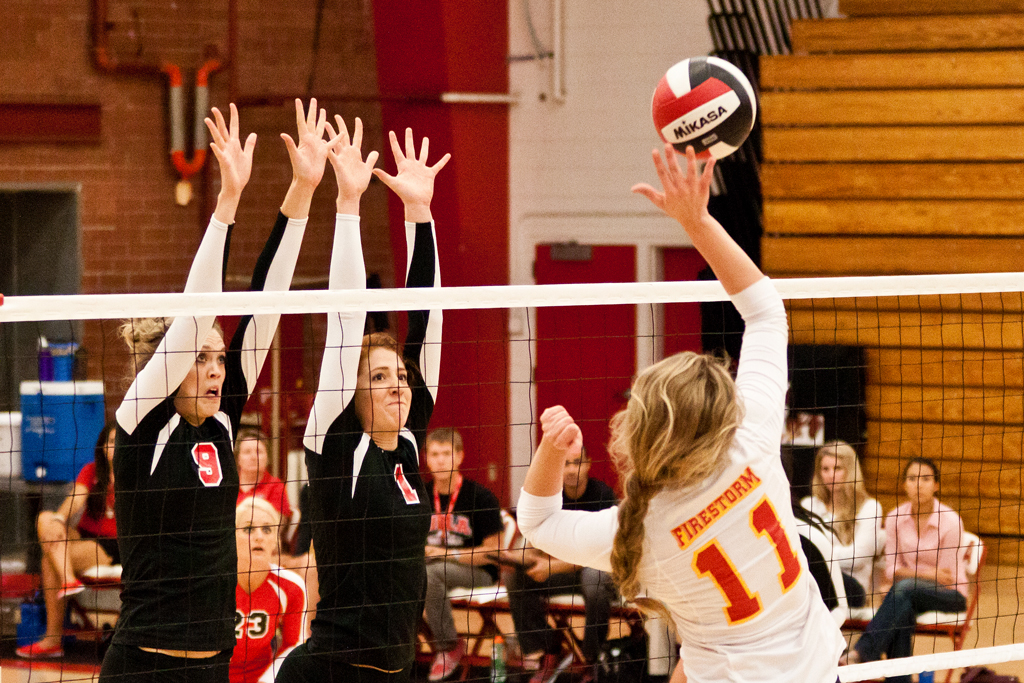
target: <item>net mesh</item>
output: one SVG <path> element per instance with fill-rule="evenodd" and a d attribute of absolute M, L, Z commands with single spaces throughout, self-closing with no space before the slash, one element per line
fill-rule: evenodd
<path fill-rule="evenodd" d="M 375 326 L 405 329 L 399 311 L 444 308 L 446 332 L 437 407 L 430 426 L 458 428 L 466 444 L 462 474 L 494 491 L 505 509 L 512 507 L 528 466 L 540 410 L 555 403 L 565 404 L 581 423 L 592 461 L 590 475 L 615 486 L 618 480 L 606 451 L 607 419 L 624 403 L 633 374 L 643 366 L 682 349 L 738 353 L 739 329 L 731 322 L 724 291 L 715 281 L 316 292 L 8 297 L 0 307 L 0 350 L 0 486 L 3 598 L 0 627 L 7 648 L 38 638 L 44 609 L 25 609 L 46 554 L 40 547 L 33 521 L 39 510 L 57 509 L 84 462 L 92 461 L 96 437 L 127 389 L 128 355 L 116 329 L 125 318 L 220 315 L 228 338 L 241 314 L 284 313 L 278 338 L 242 419 L 268 433 L 268 470 L 282 480 L 291 509 L 302 508 L 306 476 L 301 440 L 317 382 L 328 311 L 377 311 Z M 814 452 L 826 440 L 845 439 L 859 454 L 866 490 L 886 514 L 904 500 L 904 469 L 915 456 L 933 459 L 941 470 L 940 500 L 957 512 L 978 543 L 961 545 L 969 571 L 965 611 L 919 618 L 912 656 L 840 668 L 840 681 L 985 666 L 1006 673 L 1024 673 L 1019 633 L 1021 509 L 1024 421 L 1024 274 L 977 275 L 779 280 L 774 283 L 787 303 L 790 325 L 788 421 L 782 449 L 797 501 L 813 494 Z M 457 631 L 469 635 L 467 665 L 490 666 L 494 635 L 504 634 L 503 659 L 518 667 L 524 639 L 516 630 L 504 592 L 474 587 L 455 597 Z M 607 670 L 638 654 L 639 632 L 629 610 L 614 610 L 609 644 L 600 648 Z M 90 591 L 70 623 L 80 637 L 116 623 L 118 602 L 103 606 L 103 591 Z M 884 544 L 862 608 L 851 608 L 844 633 L 852 644 L 884 599 Z M 576 636 L 559 643 L 567 654 L 585 648 L 583 596 L 571 592 L 548 611 L 563 629 L 576 626 Z M 649 627 L 644 659 L 651 675 L 667 675 L 673 659 L 662 627 Z M 507 338 L 473 336 L 484 316 L 507 316 Z M 299 556 L 310 529 L 286 524 L 284 554 Z M 423 675 L 432 660 L 431 637 L 425 630 L 420 643 Z M 77 654 L 87 664 L 97 651 L 85 648 Z M 44 439 L 44 454 L 23 446 Z M 569 658 L 566 671 L 580 673 L 579 661 Z M 53 385 L 32 384 L 41 378 L 59 380 Z"/>

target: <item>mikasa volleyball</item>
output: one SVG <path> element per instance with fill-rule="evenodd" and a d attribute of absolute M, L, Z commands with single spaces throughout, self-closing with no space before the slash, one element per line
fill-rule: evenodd
<path fill-rule="evenodd" d="M 750 82 L 739 68 L 724 59 L 708 56 L 688 58 L 672 66 L 659 82 L 652 100 L 652 117 L 661 139 L 672 144 L 680 152 L 684 152 L 687 146 L 692 145 L 699 158 L 722 158 L 732 153 L 742 145 L 752 129 L 756 115 L 756 96 Z"/>

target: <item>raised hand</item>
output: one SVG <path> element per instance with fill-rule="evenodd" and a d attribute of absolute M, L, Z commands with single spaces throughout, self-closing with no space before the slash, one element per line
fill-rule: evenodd
<path fill-rule="evenodd" d="M 308 184 L 315 188 L 323 177 L 329 148 L 334 141 L 323 140 L 327 119 L 325 110 L 317 110 L 317 100 L 311 97 L 308 113 L 304 112 L 300 98 L 295 100 L 298 144 L 286 133 L 280 134 L 287 148 L 293 171 L 293 181 Z"/>
<path fill-rule="evenodd" d="M 657 150 L 653 151 L 654 164 L 663 188 L 662 192 L 647 184 L 636 184 L 631 190 L 646 197 L 660 209 L 680 223 L 695 246 L 710 266 L 728 294 L 732 295 L 740 292 L 764 277 L 757 266 L 707 210 L 715 162 L 709 159 L 702 174 L 698 170 L 696 156 L 691 145 L 686 148 L 687 172 L 683 174 L 672 146 L 666 143 L 664 161 Z"/>
<path fill-rule="evenodd" d="M 541 428 L 543 433 L 542 444 L 546 443 L 549 447 L 558 452 L 562 452 L 573 456 L 581 450 L 582 444 L 582 434 L 580 429 L 566 409 L 561 406 L 553 406 L 545 410 L 540 417 Z"/>
<path fill-rule="evenodd" d="M 230 115 L 230 124 L 226 123 L 222 114 L 217 108 L 212 108 L 213 120 L 208 117 L 204 119 L 212 138 L 210 145 L 219 164 L 221 180 L 220 200 L 229 201 L 233 199 L 236 203 L 249 179 L 251 174 L 253 154 L 257 136 L 253 133 L 249 134 L 243 147 L 239 138 L 239 115 L 233 102 L 229 105 Z"/>
<path fill-rule="evenodd" d="M 680 167 L 672 144 L 666 144 L 664 161 L 658 150 L 653 150 L 654 164 L 664 191 L 659 191 L 650 185 L 641 183 L 634 186 L 631 190 L 646 197 L 660 209 L 680 223 L 688 231 L 692 229 L 699 229 L 703 219 L 708 215 L 708 204 L 715 160 L 711 159 L 706 164 L 703 173 L 699 173 L 695 154 L 691 145 L 686 148 L 687 170 L 685 175 Z"/>
<path fill-rule="evenodd" d="M 361 152 L 363 129 L 361 118 L 355 117 L 354 131 L 350 139 L 347 127 L 342 118 L 336 115 L 337 133 L 330 123 L 325 124 L 329 135 L 335 142 L 328 150 L 328 157 L 334 170 L 338 185 L 337 212 L 358 215 L 360 197 L 368 187 L 378 155 L 377 151 L 370 151 L 364 162 Z"/>
<path fill-rule="evenodd" d="M 313 194 L 324 174 L 329 149 L 338 139 L 324 140 L 323 136 L 326 126 L 326 111 L 317 109 L 317 100 L 311 97 L 308 113 L 304 111 L 301 100 L 296 99 L 296 116 L 298 144 L 287 134 L 280 134 L 287 148 L 293 171 L 293 179 L 281 207 L 282 214 L 291 219 L 302 219 L 307 218 Z"/>
<path fill-rule="evenodd" d="M 405 151 L 400 147 L 396 134 L 391 130 L 389 137 L 397 168 L 397 174 L 393 176 L 380 169 L 374 169 L 374 173 L 401 198 L 405 206 L 405 219 L 411 222 L 427 222 L 431 221 L 430 207 L 434 186 L 434 179 L 439 171 L 447 164 L 452 155 L 446 154 L 432 166 L 427 165 L 429 142 L 424 136 L 418 158 L 416 154 L 412 128 L 407 128 L 405 136 Z"/>

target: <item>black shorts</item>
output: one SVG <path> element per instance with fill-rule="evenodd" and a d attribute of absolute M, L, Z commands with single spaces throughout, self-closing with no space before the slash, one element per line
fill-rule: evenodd
<path fill-rule="evenodd" d="M 99 677 L 100 683 L 228 683 L 231 651 L 227 650 L 208 658 L 188 659 L 143 651 L 136 647 L 117 644 L 112 644 L 104 657 Z"/>
<path fill-rule="evenodd" d="M 111 558 L 112 564 L 117 565 L 121 564 L 119 548 L 117 538 L 93 535 L 78 528 L 79 535 L 83 539 L 87 539 L 95 541 Z"/>
<path fill-rule="evenodd" d="M 378 669 L 350 664 L 339 660 L 329 654 L 311 653 L 307 648 L 307 643 L 302 643 L 291 651 L 279 670 L 275 679 L 276 683 L 333 683 L 334 681 L 346 683 L 409 683 L 411 675 L 411 667 L 394 673 L 389 673 Z"/>

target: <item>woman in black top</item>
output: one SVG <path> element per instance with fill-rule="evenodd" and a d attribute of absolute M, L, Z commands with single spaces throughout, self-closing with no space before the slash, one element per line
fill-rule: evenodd
<path fill-rule="evenodd" d="M 319 581 L 319 601 L 309 640 L 292 651 L 279 673 L 277 681 L 387 681 L 393 683 L 409 679 L 425 588 L 425 545 L 432 511 L 419 472 L 419 452 L 432 411 L 438 382 L 441 334 L 441 310 L 409 312 L 409 329 L 404 350 L 387 334 L 363 335 L 366 313 L 329 314 L 327 338 L 318 389 L 304 438 L 312 504 L 310 514 Z M 408 256 L 407 287 L 439 286 L 439 273 L 430 204 L 435 176 L 447 162 L 449 154 L 432 166 L 427 165 L 428 141 L 424 139 L 417 159 L 411 130 L 406 131 L 404 154 L 393 131 L 389 137 L 399 172 L 394 176 L 372 168 L 377 156 L 372 151 L 364 162 L 360 154 L 361 123 L 357 118 L 351 145 L 339 117 L 342 140 L 330 154 L 339 183 L 338 212 L 329 283 L 331 289 L 364 289 L 366 281 L 361 249 L 358 214 L 359 200 L 373 172 L 404 200 Z"/>
<path fill-rule="evenodd" d="M 227 349 L 213 314 L 198 317 L 178 316 L 167 327 L 162 320 L 129 321 L 123 329 L 133 351 L 137 374 L 118 410 L 114 462 L 119 540 L 123 565 L 122 612 L 102 667 L 100 681 L 227 681 L 230 656 L 235 641 L 233 621 L 237 563 L 234 534 L 238 478 L 232 446 L 244 405 L 256 382 L 278 324 L 279 315 L 243 316 Z M 327 118 L 312 99 L 308 117 L 297 100 L 298 145 L 285 135 L 294 177 L 269 240 L 258 260 L 252 282 L 253 290 L 288 290 L 313 194 L 325 168 L 328 144 L 323 138 Z M 217 123 L 206 120 L 213 138 L 212 147 L 220 165 L 221 185 L 217 206 L 190 270 L 185 292 L 221 292 L 231 226 L 240 196 L 250 174 L 255 133 L 241 146 L 237 111 L 232 104 L 230 127 L 217 109 L 212 110 Z"/>

